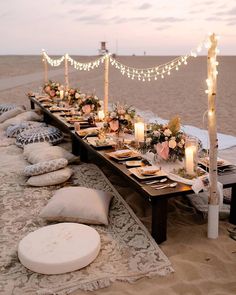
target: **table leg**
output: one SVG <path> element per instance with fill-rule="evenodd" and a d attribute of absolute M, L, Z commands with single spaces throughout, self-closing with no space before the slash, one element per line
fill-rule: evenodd
<path fill-rule="evenodd" d="M 30 101 L 30 105 L 31 109 L 35 109 L 35 104 L 31 99 Z"/>
<path fill-rule="evenodd" d="M 77 156 L 80 154 L 80 150 L 78 141 L 76 140 L 75 135 L 74 137 L 72 133 L 71 137 L 72 143 L 72 153 Z"/>
<path fill-rule="evenodd" d="M 231 201 L 230 210 L 229 222 L 235 225 L 236 225 L 236 185 L 235 183 L 232 187 L 231 197 Z"/>
<path fill-rule="evenodd" d="M 155 198 L 157 199 L 152 199 L 151 203 L 152 207 L 152 235 L 156 242 L 159 244 L 163 242 L 167 239 L 167 215 L 168 203 L 168 199 L 166 198 L 159 199 Z"/>

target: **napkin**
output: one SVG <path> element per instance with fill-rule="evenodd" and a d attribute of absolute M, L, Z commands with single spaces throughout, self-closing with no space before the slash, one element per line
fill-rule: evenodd
<path fill-rule="evenodd" d="M 148 167 L 144 167 L 140 168 L 140 171 L 142 175 L 152 175 L 159 171 L 160 171 L 159 167 L 155 166 L 146 166 Z"/>

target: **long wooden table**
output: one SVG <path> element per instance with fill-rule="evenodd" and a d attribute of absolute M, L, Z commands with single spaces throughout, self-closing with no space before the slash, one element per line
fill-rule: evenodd
<path fill-rule="evenodd" d="M 72 143 L 72 152 L 76 155 L 80 155 L 81 161 L 88 162 L 90 154 L 102 160 L 107 165 L 111 167 L 112 171 L 120 175 L 144 198 L 151 204 L 152 212 L 151 234 L 157 243 L 163 243 L 167 238 L 167 224 L 168 202 L 169 199 L 178 196 L 193 193 L 190 186 L 180 183 L 174 188 L 167 188 L 160 190 L 156 190 L 150 186 L 140 181 L 132 175 L 125 165 L 110 158 L 107 154 L 110 150 L 99 150 L 92 147 L 87 141 L 82 139 L 75 131 L 58 116 L 51 112 L 40 103 L 33 97 L 29 96 L 32 110 L 34 109 L 36 104 L 43 112 L 45 122 L 55 124 L 64 131 L 71 135 Z M 219 180 L 223 185 L 224 188 L 232 188 L 232 194 L 229 220 L 232 224 L 236 224 L 236 173 L 233 173 L 219 176 Z"/>

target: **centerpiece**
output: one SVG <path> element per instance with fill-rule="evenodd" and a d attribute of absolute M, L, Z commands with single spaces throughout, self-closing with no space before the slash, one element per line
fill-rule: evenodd
<path fill-rule="evenodd" d="M 97 114 L 98 111 L 101 107 L 102 103 L 96 95 L 92 94 L 91 95 L 87 94 L 81 94 L 78 102 L 78 106 L 79 110 L 82 114 L 83 115 Z"/>
<path fill-rule="evenodd" d="M 65 92 L 65 99 L 68 101 L 69 105 L 79 104 L 80 97 L 81 93 L 79 88 L 69 88 L 71 89 L 67 89 L 69 90 Z"/>
<path fill-rule="evenodd" d="M 107 131 L 119 133 L 120 132 L 128 132 L 134 129 L 134 119 L 136 114 L 136 110 L 132 107 L 131 106 L 127 106 L 126 104 L 117 103 L 113 105 L 113 107 L 112 111 L 107 114 L 105 118 L 105 122 L 104 127 Z"/>
<path fill-rule="evenodd" d="M 55 82 L 54 82 L 51 80 L 48 81 L 48 82 L 44 84 L 43 88 L 44 92 L 50 96 L 50 98 L 53 98 L 60 97 L 60 90 L 64 89 L 63 88 L 63 86 L 59 84 L 61 83 Z"/>
<path fill-rule="evenodd" d="M 182 161 L 185 155 L 185 140 L 186 136 L 185 133 L 180 130 L 180 118 L 177 116 L 172 119 L 166 124 L 158 124 L 156 123 L 152 125 L 152 130 L 147 136 L 147 142 L 149 142 L 150 147 L 154 153 L 157 153 L 160 158 L 164 160 L 174 161 L 178 160 Z"/>

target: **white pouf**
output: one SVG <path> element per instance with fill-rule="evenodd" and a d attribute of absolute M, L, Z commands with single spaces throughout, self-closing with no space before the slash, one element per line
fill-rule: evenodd
<path fill-rule="evenodd" d="M 18 246 L 18 256 L 21 263 L 27 268 L 35 272 L 45 274 L 59 274 L 69 272 L 83 268 L 92 262 L 97 256 L 100 250 L 100 237 L 97 231 L 91 227 L 82 224 L 74 223 L 60 223 L 58 224 L 46 226 L 35 231 L 29 234 L 21 240 Z"/>

